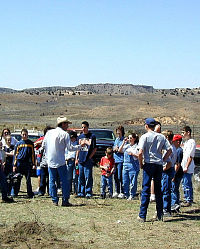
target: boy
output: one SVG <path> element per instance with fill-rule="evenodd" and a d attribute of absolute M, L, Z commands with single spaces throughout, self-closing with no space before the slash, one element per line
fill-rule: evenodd
<path fill-rule="evenodd" d="M 182 136 L 178 134 L 174 135 L 172 142 L 175 147 L 176 147 L 177 155 L 177 159 L 175 165 L 175 176 L 172 181 L 171 198 L 171 211 L 178 211 L 180 207 L 179 203 L 180 199 L 180 195 L 179 188 L 183 175 L 183 170 L 181 166 L 181 164 L 183 156 L 183 150 L 180 146 L 182 141 Z"/>
<path fill-rule="evenodd" d="M 192 174 L 193 176 L 195 166 L 193 158 L 194 158 L 196 146 L 195 140 L 191 138 L 191 133 L 192 131 L 190 127 L 188 126 L 183 127 L 182 136 L 185 140 L 184 146 L 183 149 L 183 158 L 181 164 L 181 165 L 183 169 L 183 184 L 185 203 L 183 203 L 183 206 L 186 207 L 192 206 L 191 205 L 193 201 L 193 193 L 192 178 Z"/>
<path fill-rule="evenodd" d="M 106 191 L 106 186 L 108 186 L 109 196 L 111 198 L 112 198 L 113 192 L 113 184 L 112 175 L 114 171 L 115 167 L 115 164 L 113 156 L 113 151 L 111 147 L 108 147 L 105 152 L 106 156 L 102 157 L 100 162 L 101 174 L 101 195 L 102 199 L 105 199 L 106 195 L 105 189 Z"/>
<path fill-rule="evenodd" d="M 22 129 L 21 131 L 21 135 L 22 139 L 17 143 L 15 147 L 14 154 L 13 172 L 20 173 L 26 177 L 27 191 L 27 197 L 29 198 L 33 198 L 34 194 L 32 190 L 31 177 L 31 169 L 35 167 L 35 158 L 34 145 L 32 141 L 28 139 L 28 130 L 26 129 Z M 18 195 L 20 189 L 21 181 L 20 181 L 15 184 L 14 189 L 14 195 Z"/>

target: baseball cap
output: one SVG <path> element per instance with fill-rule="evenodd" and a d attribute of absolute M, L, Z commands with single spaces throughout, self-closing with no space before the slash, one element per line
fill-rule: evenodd
<path fill-rule="evenodd" d="M 172 139 L 173 143 L 175 141 L 181 141 L 182 140 L 182 136 L 178 134 L 175 134 L 173 137 L 173 141 Z"/>
<path fill-rule="evenodd" d="M 156 122 L 154 118 L 146 118 L 145 120 L 145 124 L 149 125 L 154 126 Z"/>

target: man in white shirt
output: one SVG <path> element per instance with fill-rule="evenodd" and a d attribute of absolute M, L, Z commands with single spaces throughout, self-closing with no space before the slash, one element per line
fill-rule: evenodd
<path fill-rule="evenodd" d="M 66 149 L 70 151 L 76 151 L 80 149 L 84 144 L 73 146 L 70 139 L 69 134 L 66 132 L 69 124 L 72 123 L 65 117 L 62 116 L 57 118 L 57 128 L 48 131 L 44 138 L 43 147 L 45 148 L 48 167 L 49 169 L 49 187 L 50 195 L 52 199 L 54 205 L 58 206 L 59 199 L 57 195 L 57 188 L 56 184 L 57 176 L 59 175 L 62 185 L 62 206 L 72 206 L 69 202 L 70 194 L 70 188 L 68 179 L 67 174 L 67 170 L 65 158 L 65 151 Z"/>
<path fill-rule="evenodd" d="M 183 127 L 182 136 L 185 141 L 183 149 L 183 158 L 181 163 L 181 167 L 182 165 L 184 175 L 183 176 L 183 184 L 185 203 L 181 206 L 190 207 L 193 201 L 193 193 L 192 178 L 192 174 L 193 176 L 195 166 L 193 158 L 194 158 L 196 146 L 195 140 L 191 138 L 191 128 L 188 126 Z"/>

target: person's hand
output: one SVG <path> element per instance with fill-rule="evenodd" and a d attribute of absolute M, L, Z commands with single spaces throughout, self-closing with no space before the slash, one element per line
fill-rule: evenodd
<path fill-rule="evenodd" d="M 36 166 L 34 165 L 33 164 L 32 169 L 36 169 Z"/>
<path fill-rule="evenodd" d="M 187 173 L 188 169 L 189 168 L 187 168 L 183 170 L 183 173 Z"/>
<path fill-rule="evenodd" d="M 15 173 L 17 171 L 17 167 L 15 166 L 13 166 L 13 172 Z"/>
<path fill-rule="evenodd" d="M 78 159 L 75 160 L 75 165 L 78 165 Z"/>

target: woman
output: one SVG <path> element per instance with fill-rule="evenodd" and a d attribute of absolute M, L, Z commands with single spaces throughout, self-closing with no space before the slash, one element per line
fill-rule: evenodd
<path fill-rule="evenodd" d="M 116 130 L 117 137 L 114 143 L 113 150 L 114 153 L 115 167 L 114 179 L 115 183 L 115 192 L 113 195 L 114 198 L 124 198 L 123 183 L 122 178 L 123 164 L 123 160 L 124 156 L 123 152 L 119 152 L 119 149 L 122 143 L 123 143 L 124 137 L 125 131 L 124 133 L 124 128 L 123 126 L 119 126 Z"/>
<path fill-rule="evenodd" d="M 1 137 L 2 145 L 3 147 L 6 146 L 6 140 L 5 140 L 7 135 L 11 135 L 11 133 L 9 128 L 4 128 L 2 132 Z M 11 136 L 11 145 L 15 146 L 18 141 L 13 137 Z"/>
<path fill-rule="evenodd" d="M 123 174 L 123 180 L 124 192 L 125 198 L 129 200 L 133 200 L 136 195 L 137 187 L 137 180 L 139 172 L 138 150 L 138 146 L 139 138 L 137 134 L 133 133 L 132 134 L 128 136 L 128 140 L 127 138 L 124 139 L 122 144 L 119 149 L 119 152 L 124 152 Z"/>

